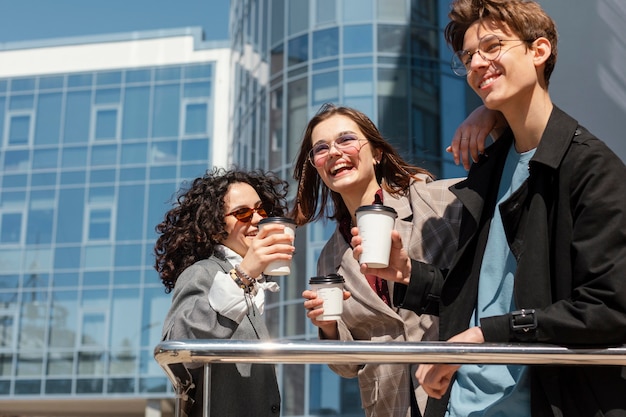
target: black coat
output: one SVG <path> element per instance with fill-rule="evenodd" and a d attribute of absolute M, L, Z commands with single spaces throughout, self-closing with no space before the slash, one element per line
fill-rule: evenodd
<path fill-rule="evenodd" d="M 514 285 L 514 302 L 519 309 L 534 310 L 534 314 L 515 322 L 526 326 L 514 327 L 512 314 L 483 318 L 480 323 L 486 342 L 539 342 L 574 347 L 605 347 L 626 344 L 626 169 L 622 161 L 601 142 L 561 110 L 555 107 L 535 154 L 529 164 L 530 177 L 512 196 L 499 207 L 509 246 L 517 261 Z M 414 311 L 440 315 L 440 340 L 445 340 L 467 329 L 477 300 L 478 278 L 505 158 L 514 139 L 509 129 L 471 169 L 467 179 L 451 188 L 464 205 L 458 252 L 448 273 L 414 261 L 410 287 L 396 286 L 395 300 Z M 626 367 L 608 366 L 531 366 L 531 407 L 533 416 L 626 416 Z M 443 415 L 447 399 L 429 402 L 427 416 Z"/>

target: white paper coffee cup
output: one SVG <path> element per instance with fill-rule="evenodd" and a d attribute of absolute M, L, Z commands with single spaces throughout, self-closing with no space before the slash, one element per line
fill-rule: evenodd
<path fill-rule="evenodd" d="M 379 204 L 360 206 L 356 211 L 357 224 L 362 241 L 361 245 L 363 250 L 359 260 L 359 264 L 366 264 L 371 268 L 384 268 L 388 266 L 391 247 L 391 231 L 393 230 L 397 213 L 393 208 Z"/>
<path fill-rule="evenodd" d="M 316 320 L 320 321 L 333 320 L 338 320 L 343 312 L 343 289 L 344 279 L 341 275 L 335 274 L 329 274 L 331 275 L 323 276 L 311 277 L 309 281 L 310 289 L 316 292 L 318 297 L 324 300 L 323 305 L 315 308 L 323 308 L 324 311 L 322 315 L 318 316 Z"/>
<path fill-rule="evenodd" d="M 296 225 L 294 220 L 286 217 L 268 217 L 259 221 L 258 226 L 259 230 L 262 230 L 263 226 L 269 224 L 282 224 L 284 227 L 284 233 L 295 237 L 295 231 Z M 289 275 L 291 271 L 290 270 L 291 260 L 277 260 L 269 263 L 263 272 L 266 275 L 276 276 Z M 283 232 L 273 232 L 268 235 L 278 234 Z"/>

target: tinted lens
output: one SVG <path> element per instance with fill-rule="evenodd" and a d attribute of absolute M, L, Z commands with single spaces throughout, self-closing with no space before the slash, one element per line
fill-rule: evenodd
<path fill-rule="evenodd" d="M 256 211 L 261 217 L 266 218 L 267 214 L 264 208 L 259 207 L 257 208 L 241 208 L 233 212 L 229 213 L 229 215 L 233 215 L 236 219 L 242 222 L 247 223 L 251 222 L 253 216 Z"/>
<path fill-rule="evenodd" d="M 250 222 L 254 214 L 254 209 L 248 208 L 241 208 L 231 213 L 236 219 L 245 223 L 246 223 Z"/>

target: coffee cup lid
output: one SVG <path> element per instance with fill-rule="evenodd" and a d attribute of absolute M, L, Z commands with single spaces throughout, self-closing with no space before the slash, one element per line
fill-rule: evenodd
<path fill-rule="evenodd" d="M 337 274 L 330 274 L 325 276 L 321 276 L 311 277 L 309 281 L 309 284 L 335 284 L 344 283 L 344 279 L 341 275 Z"/>
<path fill-rule="evenodd" d="M 259 221 L 259 225 L 263 224 L 274 223 L 283 223 L 294 224 L 295 226 L 295 221 L 292 219 L 287 217 L 273 216 L 275 217 L 270 217 L 264 218 Z"/>
<path fill-rule="evenodd" d="M 371 205 L 367 205 L 361 206 L 357 208 L 356 213 L 362 212 L 365 211 L 376 211 L 392 213 L 397 218 L 397 214 L 396 210 L 391 207 L 380 204 L 373 204 Z"/>

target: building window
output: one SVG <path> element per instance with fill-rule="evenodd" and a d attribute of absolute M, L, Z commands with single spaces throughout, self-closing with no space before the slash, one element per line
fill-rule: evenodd
<path fill-rule="evenodd" d="M 104 108 L 95 110 L 95 123 L 93 139 L 97 140 L 116 140 L 118 136 L 118 112 L 117 108 Z"/>
<path fill-rule="evenodd" d="M 23 214 L 20 212 L 7 212 L 3 213 L 0 213 L 0 244 L 20 244 L 22 241 L 22 232 L 23 228 L 22 226 Z"/>
<path fill-rule="evenodd" d="M 30 143 L 31 121 L 31 114 L 12 114 L 9 119 L 8 145 L 27 145 Z"/>
<path fill-rule="evenodd" d="M 88 222 L 88 233 L 87 240 L 91 241 L 96 240 L 111 240 L 112 236 L 112 209 L 108 207 L 87 207 L 88 212 L 87 216 Z"/>
<path fill-rule="evenodd" d="M 184 131 L 184 136 L 195 135 L 206 135 L 207 131 L 207 121 L 208 107 L 207 103 L 187 103 L 184 107 L 185 116 L 184 117 L 185 122 Z"/>

